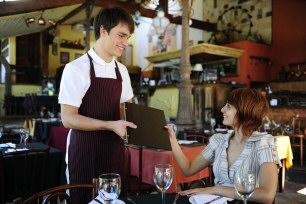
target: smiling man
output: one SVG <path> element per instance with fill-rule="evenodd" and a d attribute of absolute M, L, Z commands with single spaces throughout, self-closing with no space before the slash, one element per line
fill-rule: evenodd
<path fill-rule="evenodd" d="M 92 183 L 92 178 L 96 178 L 103 173 L 116 173 L 120 174 L 123 182 L 122 190 L 124 190 L 124 140 L 127 127 L 136 128 L 135 124 L 126 121 L 120 120 L 120 103 L 128 102 L 132 101 L 133 93 L 128 72 L 125 66 L 115 60 L 114 56 L 119 57 L 128 44 L 128 39 L 134 31 L 134 22 L 131 16 L 124 9 L 117 7 L 103 9 L 95 18 L 94 23 L 94 29 L 96 41 L 94 47 L 81 57 L 73 61 L 66 65 L 62 76 L 59 97 L 59 102 L 61 105 L 61 111 L 62 121 L 65 127 L 70 129 L 67 141 L 67 153 L 66 157 L 67 169 L 66 174 L 68 183 L 72 184 L 81 183 Z M 72 203 L 88 203 L 91 199 L 91 190 L 71 190 Z"/>

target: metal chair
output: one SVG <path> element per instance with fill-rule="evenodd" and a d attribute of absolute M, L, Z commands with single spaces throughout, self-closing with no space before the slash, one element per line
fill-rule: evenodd
<path fill-rule="evenodd" d="M 97 178 L 93 178 L 93 183 L 91 184 L 71 184 L 59 186 L 49 189 L 40 192 L 33 195 L 24 201 L 23 202 L 21 198 L 14 199 L 14 200 L 13 204 L 26 204 L 37 203 L 38 200 L 40 204 L 45 204 L 49 202 L 57 202 L 58 198 L 66 200 L 66 203 L 71 204 L 71 200 L 70 196 L 66 193 L 66 190 L 69 189 L 92 188 L 92 194 L 93 200 L 98 194 L 98 180 Z"/>
<path fill-rule="evenodd" d="M 12 202 L 14 198 L 19 197 L 23 198 L 27 197 L 40 190 L 44 188 L 44 184 L 46 176 L 46 166 L 48 158 L 50 148 L 49 147 L 45 149 L 32 149 L 24 151 L 16 151 L 3 154 L 0 150 L 0 167 L 1 187 L 2 203 L 8 202 Z"/>
<path fill-rule="evenodd" d="M 143 147 L 141 146 L 137 146 L 133 145 L 125 144 L 126 156 L 126 165 L 127 185 L 127 195 L 131 195 L 144 194 L 150 193 L 156 190 L 156 189 L 155 185 L 143 183 L 142 180 L 142 159 Z M 131 153 L 129 148 L 137 150 L 139 154 L 138 158 L 139 164 L 138 162 L 139 167 L 138 170 L 139 176 L 132 176 L 131 173 Z"/>

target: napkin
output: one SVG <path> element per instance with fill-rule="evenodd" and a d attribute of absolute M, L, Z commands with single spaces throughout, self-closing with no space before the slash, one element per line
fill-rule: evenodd
<path fill-rule="evenodd" d="M 209 133 L 210 131 L 205 129 L 204 132 L 205 133 Z"/>
<path fill-rule="evenodd" d="M 218 132 L 223 132 L 228 131 L 228 129 L 222 128 L 216 128 L 215 130 Z"/>
<path fill-rule="evenodd" d="M 94 200 L 93 200 L 88 204 L 100 204 L 101 203 L 106 204 L 99 195 L 94 199 L 96 199 L 101 202 L 98 202 Z M 117 199 L 115 203 L 118 204 L 123 204 L 125 203 L 121 200 Z"/>
<path fill-rule="evenodd" d="M 222 204 L 226 202 L 226 201 L 230 201 L 234 199 L 226 197 L 221 197 L 217 195 L 201 194 L 199 195 L 192 196 L 194 201 L 195 201 L 195 204 L 203 204 L 209 202 L 211 202 L 211 204 Z M 217 198 L 219 197 L 220 197 L 220 198 L 212 202 L 211 201 Z"/>
<path fill-rule="evenodd" d="M 178 144 L 189 144 L 196 143 L 199 141 L 187 140 L 180 140 L 179 139 Z"/>
<path fill-rule="evenodd" d="M 8 143 L 0 144 L 0 148 L 11 147 L 12 148 L 16 148 L 16 144 L 10 142 Z"/>
<path fill-rule="evenodd" d="M 100 202 L 104 204 L 105 203 L 99 195 L 94 199 L 96 199 L 100 201 Z M 99 202 L 98 202 L 94 200 L 93 200 L 88 204 L 99 204 Z"/>
<path fill-rule="evenodd" d="M 20 149 L 7 149 L 6 152 L 7 153 L 18 151 L 24 151 L 29 150 L 27 148 L 24 148 Z"/>

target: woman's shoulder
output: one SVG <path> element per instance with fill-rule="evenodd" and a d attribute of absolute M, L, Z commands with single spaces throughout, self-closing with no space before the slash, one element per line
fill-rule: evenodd
<path fill-rule="evenodd" d="M 270 134 L 263 134 L 259 132 L 256 131 L 250 136 L 249 141 L 251 142 L 255 142 L 256 144 L 256 146 L 261 147 L 267 146 L 276 145 L 276 138 L 274 137 Z"/>
<path fill-rule="evenodd" d="M 224 141 L 228 141 L 231 135 L 231 133 L 221 134 L 223 133 L 217 133 L 213 135 L 212 134 L 212 139 L 219 142 L 220 143 L 222 143 Z"/>

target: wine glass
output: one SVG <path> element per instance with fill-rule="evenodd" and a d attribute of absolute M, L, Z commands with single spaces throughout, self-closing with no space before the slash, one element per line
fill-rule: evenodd
<path fill-rule="evenodd" d="M 23 146 L 25 149 L 27 146 L 28 141 L 29 139 L 29 135 L 30 131 L 29 128 L 21 128 L 20 131 L 20 137 L 21 135 L 20 143 L 24 145 Z"/>
<path fill-rule="evenodd" d="M 156 186 L 162 193 L 162 204 L 165 204 L 165 191 L 171 186 L 173 178 L 173 169 L 172 165 L 168 164 L 158 164 L 154 166 L 154 170 L 153 175 L 154 182 Z"/>
<path fill-rule="evenodd" d="M 215 118 L 211 118 L 210 122 L 212 130 L 212 132 L 214 132 L 214 128 L 216 124 L 216 122 Z"/>
<path fill-rule="evenodd" d="M 107 173 L 99 176 L 99 179 L 98 183 L 99 183 L 98 187 L 98 191 L 101 198 L 105 201 L 110 203 L 112 202 L 116 203 L 115 202 L 119 196 L 121 188 L 121 178 L 119 174 L 113 173 Z"/>
<path fill-rule="evenodd" d="M 237 170 L 234 176 L 234 180 L 235 188 L 237 193 L 242 199 L 244 203 L 245 204 L 247 204 L 247 199 L 253 195 L 255 188 L 256 180 L 254 171 L 247 169 L 239 169 L 241 170 Z"/>
<path fill-rule="evenodd" d="M 3 127 L 0 126 L 0 141 L 2 144 L 2 139 L 1 141 L 3 131 Z"/>

